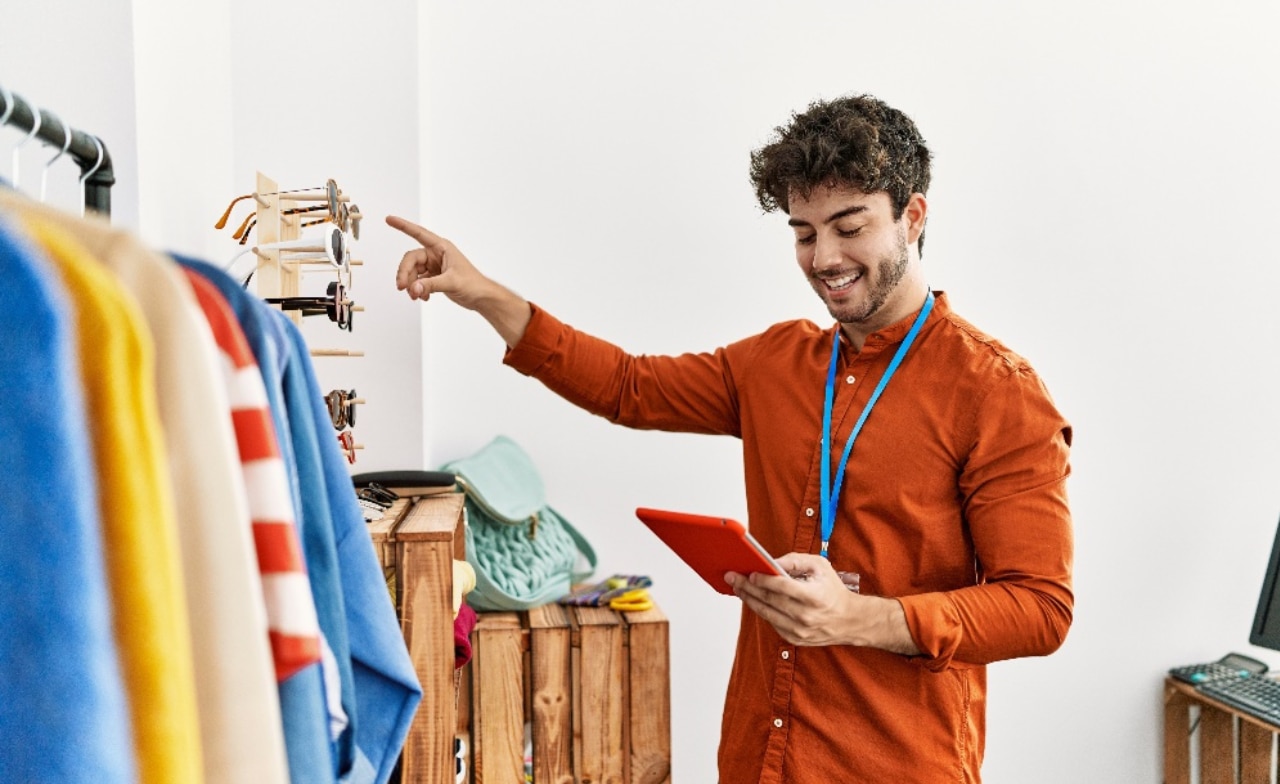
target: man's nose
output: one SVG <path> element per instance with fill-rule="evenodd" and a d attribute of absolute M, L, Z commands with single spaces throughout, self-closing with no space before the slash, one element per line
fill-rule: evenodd
<path fill-rule="evenodd" d="M 815 240 L 813 267 L 814 272 L 819 272 L 831 269 L 837 269 L 841 266 L 843 258 L 838 242 L 818 236 Z"/>

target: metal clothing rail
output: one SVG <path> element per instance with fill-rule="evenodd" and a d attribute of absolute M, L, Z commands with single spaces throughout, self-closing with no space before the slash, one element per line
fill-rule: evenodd
<path fill-rule="evenodd" d="M 71 141 L 67 151 L 80 168 L 84 182 L 85 208 L 109 217 L 111 208 L 110 190 L 115 180 L 110 154 L 100 138 L 76 129 L 70 129 Z M 35 137 L 60 150 L 65 142 L 68 128 L 56 115 L 42 109 L 36 110 L 23 98 L 0 86 L 0 118 L 4 118 L 4 124 L 16 127 L 29 133 L 36 124 L 35 111 L 39 112 L 40 121 Z"/>

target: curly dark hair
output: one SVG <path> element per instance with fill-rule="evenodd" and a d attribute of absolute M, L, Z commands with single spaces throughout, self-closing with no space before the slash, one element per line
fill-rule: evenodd
<path fill-rule="evenodd" d="M 812 102 L 804 113 L 793 113 L 790 125 L 777 127 L 770 143 L 751 153 L 750 177 L 760 206 L 766 213 L 779 209 L 789 213 L 789 198 L 793 192 L 808 198 L 816 187 L 832 185 L 851 186 L 867 193 L 887 192 L 897 221 L 913 193 L 928 194 L 931 154 L 912 119 L 873 96 L 863 94 Z"/>

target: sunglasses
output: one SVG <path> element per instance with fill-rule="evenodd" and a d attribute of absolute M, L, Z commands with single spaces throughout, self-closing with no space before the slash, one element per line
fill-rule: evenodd
<path fill-rule="evenodd" d="M 297 263 L 328 263 L 340 272 L 350 273 L 350 253 L 345 234 L 339 227 L 335 226 L 324 232 L 324 236 L 317 238 L 292 240 L 255 246 L 255 251 L 278 249 L 289 255 L 289 261 Z"/>
<path fill-rule="evenodd" d="M 303 222 L 302 228 L 328 222 L 335 224 L 345 233 L 350 232 L 355 240 L 360 240 L 360 222 L 363 218 L 358 205 L 349 204 L 349 199 L 343 195 L 333 179 L 326 182 L 326 203 L 309 207 L 301 207 L 282 211 L 283 215 L 302 215 L 322 211 L 327 212 L 323 217 Z"/>
<path fill-rule="evenodd" d="M 345 430 L 337 434 L 337 438 L 340 445 L 349 464 L 353 464 L 357 461 L 355 452 L 359 447 L 355 444 L 354 437 L 350 430 Z"/>
<path fill-rule="evenodd" d="M 360 488 L 357 492 L 357 497 L 374 504 L 384 510 L 390 508 L 400 497 L 395 491 L 388 489 L 377 483 L 371 483 L 366 487 Z"/>
<path fill-rule="evenodd" d="M 363 399 L 357 398 L 355 389 L 343 390 L 331 390 L 325 398 L 333 426 L 340 431 L 348 427 L 354 427 L 356 423 L 356 406 L 365 402 Z"/>
<path fill-rule="evenodd" d="M 359 239 L 359 224 L 362 217 L 357 205 L 348 205 L 349 198 L 343 195 L 333 179 L 328 179 L 323 187 L 279 191 L 262 194 L 256 193 L 244 194 L 233 199 L 215 225 L 218 230 L 225 228 L 236 205 L 243 200 L 252 198 L 264 207 L 268 204 L 262 197 L 269 195 L 280 195 L 282 201 L 299 202 L 322 202 L 313 206 L 297 207 L 281 210 L 281 216 L 305 216 L 309 213 L 324 211 L 326 215 L 318 220 L 302 222 L 303 227 L 331 222 L 340 227 L 343 232 L 351 232 L 354 239 Z M 256 209 L 244 218 L 232 235 L 242 245 L 246 244 L 256 224 L 257 214 Z"/>
<path fill-rule="evenodd" d="M 331 281 L 327 287 L 327 297 L 311 297 L 301 296 L 264 298 L 266 302 L 279 305 L 286 311 L 298 311 L 302 316 L 325 315 L 341 329 L 351 332 L 354 308 L 352 300 L 348 299 L 346 288 L 340 281 Z"/>

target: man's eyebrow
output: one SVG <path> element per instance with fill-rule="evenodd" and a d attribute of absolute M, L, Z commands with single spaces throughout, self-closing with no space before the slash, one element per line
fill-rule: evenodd
<path fill-rule="evenodd" d="M 847 216 L 864 212 L 868 209 L 866 205 L 854 205 L 837 212 L 825 219 L 822 223 L 829 224 Z M 788 222 L 788 226 L 797 227 L 810 225 L 806 222 L 792 217 Z"/>

